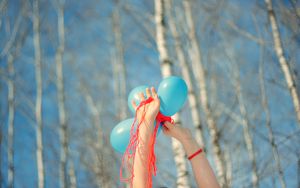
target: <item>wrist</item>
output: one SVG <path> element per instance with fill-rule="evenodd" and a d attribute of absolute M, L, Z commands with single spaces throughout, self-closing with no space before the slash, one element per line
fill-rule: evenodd
<path fill-rule="evenodd" d="M 145 120 L 140 126 L 140 130 L 139 132 L 140 132 L 139 136 L 142 140 L 146 141 L 146 142 L 150 140 L 151 136 L 153 133 L 154 127 L 155 129 L 154 121 L 149 121 Z"/>
<path fill-rule="evenodd" d="M 181 142 L 185 151 L 187 156 L 190 156 L 191 155 L 201 148 L 194 138 L 190 137 L 192 138 L 183 139 L 182 142 Z"/>

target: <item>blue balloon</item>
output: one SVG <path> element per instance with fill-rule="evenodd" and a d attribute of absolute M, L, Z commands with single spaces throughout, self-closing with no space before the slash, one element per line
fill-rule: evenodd
<path fill-rule="evenodd" d="M 160 112 L 165 115 L 167 116 L 171 116 L 173 115 L 181 109 L 185 102 L 187 97 L 188 91 L 187 86 L 185 82 L 182 78 L 174 76 L 171 76 L 164 79 L 163 79 L 158 88 L 158 92 L 157 92 L 160 98 Z"/>
<path fill-rule="evenodd" d="M 139 93 L 143 92 L 146 97 L 146 88 L 150 88 L 148 86 L 144 85 L 141 86 L 139 86 L 133 89 L 130 93 L 128 97 L 128 106 L 130 110 L 134 115 L 135 113 L 135 111 L 133 106 L 132 105 L 132 100 L 134 100 L 138 106 L 140 103 Z"/>
<path fill-rule="evenodd" d="M 125 120 L 120 122 L 120 123 L 115 126 L 110 135 L 110 141 L 112 146 L 117 152 L 124 153 L 128 145 L 130 137 L 130 132 L 132 123 L 134 122 L 134 118 L 132 118 Z"/>
<path fill-rule="evenodd" d="M 115 126 L 110 135 L 110 142 L 113 148 L 118 152 L 123 154 L 125 152 L 128 145 L 129 144 L 130 134 L 131 127 L 134 121 L 134 118 L 130 118 L 121 122 Z M 158 129 L 158 130 L 157 137 L 161 131 L 161 124 Z M 156 122 L 155 122 L 153 126 L 157 125 L 156 124 Z M 136 130 L 136 125 L 135 128 Z"/>

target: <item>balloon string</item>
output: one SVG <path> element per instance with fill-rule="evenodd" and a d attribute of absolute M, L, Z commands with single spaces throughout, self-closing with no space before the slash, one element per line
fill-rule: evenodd
<path fill-rule="evenodd" d="M 154 100 L 151 96 L 146 100 L 142 101 L 139 105 L 136 110 L 135 116 L 130 132 L 130 138 L 129 143 L 122 158 L 122 161 L 120 169 L 120 181 L 130 183 L 130 187 L 132 187 L 132 181 L 134 177 L 134 162 L 136 151 L 137 146 L 140 144 L 139 135 L 139 131 L 140 125 L 144 122 L 146 113 L 145 105 L 150 103 Z M 147 187 L 151 188 L 152 186 L 152 173 L 155 177 L 157 169 L 156 164 L 156 157 L 154 149 L 159 125 L 163 122 L 167 121 L 171 123 L 175 123 L 174 122 L 171 117 L 165 116 L 159 112 L 156 117 L 156 122 L 155 128 L 152 135 L 151 136 L 148 147 L 149 147 L 149 151 L 147 163 L 147 168 L 148 172 L 147 176 Z M 137 121 L 137 113 L 140 109 L 141 107 L 142 109 L 141 117 L 139 121 L 138 123 Z M 124 178 L 123 175 L 123 169 L 128 170 L 129 176 L 130 177 Z M 135 127 L 136 125 L 136 130 L 134 129 Z"/>

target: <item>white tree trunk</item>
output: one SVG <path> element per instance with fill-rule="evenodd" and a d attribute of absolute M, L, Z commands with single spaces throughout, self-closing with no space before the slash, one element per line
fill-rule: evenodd
<path fill-rule="evenodd" d="M 268 130 L 269 140 L 270 144 L 272 148 L 272 152 L 273 156 L 276 166 L 278 173 L 280 183 L 282 188 L 286 188 L 286 183 L 285 183 L 283 171 L 280 163 L 280 159 L 277 144 L 276 146 L 275 139 L 273 133 L 273 131 L 271 125 L 271 119 L 269 110 L 268 106 L 268 102 L 266 96 L 265 86 L 264 79 L 264 74 L 263 65 L 260 64 L 259 70 L 260 80 L 260 85 L 262 101 L 262 105 L 265 112 L 266 118 L 266 125 Z"/>
<path fill-rule="evenodd" d="M 118 62 L 115 62 L 117 73 L 118 79 L 119 95 L 120 95 L 117 99 L 119 100 L 118 104 L 119 108 L 119 116 L 120 120 L 124 120 L 127 116 L 127 109 L 126 84 L 126 72 L 124 60 L 124 56 L 122 40 L 122 34 L 120 22 L 119 8 L 118 3 L 113 13 L 113 31 L 115 40 L 116 54 L 116 61 Z"/>
<path fill-rule="evenodd" d="M 172 75 L 172 63 L 170 59 L 169 60 L 168 50 L 166 44 L 166 30 L 165 9 L 164 0 L 155 0 L 155 12 L 156 32 L 156 36 L 157 48 L 159 53 L 159 57 L 161 68 L 161 73 L 163 78 L 167 77 Z M 180 143 L 173 139 L 172 140 L 172 145 L 174 153 L 174 158 L 177 169 L 177 187 L 180 188 L 185 188 L 190 187 L 188 174 L 185 157 L 185 153 Z M 173 117 L 177 126 L 181 126 L 180 115 L 180 113 L 176 113 Z"/>
<path fill-rule="evenodd" d="M 35 0 L 33 4 L 33 32 L 34 34 L 33 39 L 35 55 L 35 65 L 36 87 L 36 95 L 35 116 L 37 124 L 36 129 L 36 134 L 37 148 L 36 153 L 37 163 L 37 167 L 38 173 L 37 171 L 38 179 L 38 186 L 39 188 L 43 188 L 44 186 L 44 171 L 43 150 L 43 144 L 42 135 L 43 137 L 42 131 L 43 127 L 42 122 L 42 76 L 41 57 L 40 36 L 40 28 L 39 7 L 39 0 Z"/>
<path fill-rule="evenodd" d="M 8 84 L 8 140 L 7 144 L 8 150 L 8 159 L 7 157 L 8 163 L 8 182 L 7 184 L 9 188 L 13 188 L 14 186 L 14 147 L 13 149 L 14 141 L 14 126 L 15 106 L 14 102 L 15 94 L 15 87 L 13 79 L 15 74 L 13 60 L 14 62 L 14 59 L 12 55 L 8 53 L 8 71 L 9 75 Z"/>
<path fill-rule="evenodd" d="M 188 99 L 194 126 L 195 126 L 195 134 L 197 142 L 203 147 L 205 146 L 203 132 L 203 128 L 200 119 L 200 112 L 199 103 L 195 93 L 194 87 L 192 83 L 192 72 L 190 69 L 185 57 L 180 40 L 180 37 L 177 31 L 176 25 L 172 15 L 171 12 L 172 8 L 171 4 L 171 0 L 167 0 L 166 3 L 166 8 L 168 15 L 169 24 L 172 35 L 175 41 L 175 48 L 178 61 L 181 68 L 181 72 L 184 79 L 187 84 L 188 88 Z"/>
<path fill-rule="evenodd" d="M 248 117 L 248 116 L 243 98 L 242 89 L 241 90 L 240 79 L 238 69 L 235 72 L 235 80 L 236 82 L 235 87 L 238 101 L 241 115 L 242 115 L 242 122 L 244 138 L 249 157 L 251 163 L 252 173 L 252 186 L 256 188 L 259 184 L 258 178 L 258 174 L 256 162 L 255 152 L 253 144 L 253 140 L 250 133 L 250 123 Z"/>
<path fill-rule="evenodd" d="M 161 69 L 161 73 L 164 78 L 172 75 L 172 63 L 169 56 L 166 41 L 166 24 L 165 15 L 164 0 L 155 0 L 155 13 L 156 33 L 156 38 L 157 48 L 159 53 L 159 57 Z"/>
<path fill-rule="evenodd" d="M 24 15 L 24 11 L 23 8 L 18 16 L 18 17 L 13 29 L 13 33 L 11 38 L 7 43 L 12 45 L 5 45 L 7 46 L 11 46 L 6 48 L 7 52 L 3 53 L 3 55 L 7 55 L 8 73 L 9 77 L 8 78 L 8 135 L 7 140 L 8 155 L 7 159 L 8 163 L 8 179 L 7 186 L 12 188 L 13 186 L 14 188 L 14 176 L 15 172 L 14 167 L 14 131 L 15 109 L 15 83 L 16 77 L 15 79 L 14 61 L 17 57 L 19 53 L 21 47 L 24 41 L 25 37 L 25 32 L 21 33 L 19 38 L 17 40 L 17 34 L 19 30 L 20 22 L 23 20 L 19 18 L 22 18 Z M 15 45 L 13 51 L 12 48 L 13 44 Z M 0 183 L 1 181 L 2 175 L 1 173 L 0 178 Z M 1 134 L 0 133 L 0 139 L 2 139 Z M 10 53 L 10 50 L 12 50 L 12 53 Z M 0 142 L 0 147 L 1 145 L 1 141 Z M 1 164 L 1 159 L 0 162 Z"/>
<path fill-rule="evenodd" d="M 189 0 L 184 0 L 183 2 L 185 15 L 188 27 L 188 31 L 189 31 L 188 35 L 191 47 L 188 50 L 190 56 L 192 61 L 193 71 L 198 84 L 199 84 L 200 101 L 202 105 L 204 112 L 206 116 L 207 124 L 209 129 L 209 133 L 211 137 L 212 147 L 214 155 L 214 159 L 216 167 L 218 178 L 222 188 L 227 186 L 226 180 L 225 159 L 222 152 L 220 142 L 218 131 L 215 120 L 214 120 L 212 112 L 208 102 L 206 86 L 205 73 L 202 63 L 201 59 L 201 55 L 200 48 L 197 42 L 197 38 L 196 36 L 194 22 L 192 17 L 190 4 Z"/>
<path fill-rule="evenodd" d="M 68 145 L 68 130 L 66 114 L 65 105 L 64 81 L 63 74 L 63 58 L 65 38 L 64 35 L 64 11 L 63 4 L 59 3 L 58 4 L 57 12 L 58 20 L 58 46 L 56 54 L 56 78 L 57 76 L 56 83 L 57 89 L 58 105 L 59 123 L 60 127 L 59 129 L 61 149 L 60 154 L 60 163 L 59 170 L 60 186 L 65 188 L 68 184 L 68 172 L 67 163 L 69 150 Z"/>
<path fill-rule="evenodd" d="M 91 166 L 87 165 L 90 170 L 96 175 L 96 182 L 95 182 L 98 188 L 107 188 L 112 187 L 113 182 L 111 176 L 110 170 L 109 168 L 105 168 L 105 161 L 104 157 L 107 153 L 106 154 L 107 149 L 104 145 L 104 136 L 102 130 L 100 116 L 101 118 L 101 107 L 98 106 L 96 102 L 90 94 L 89 89 L 86 87 L 87 85 L 83 78 L 80 74 L 82 74 L 78 71 L 76 71 L 77 75 L 79 76 L 80 84 L 79 91 L 81 92 L 85 99 L 90 112 L 92 117 L 92 128 L 95 132 L 96 130 L 96 139 L 91 142 L 86 144 L 90 145 L 94 152 L 92 152 L 92 161 L 94 161 Z M 116 157 L 114 153 L 110 153 L 109 156 L 112 157 Z M 111 151 L 110 149 L 109 152 Z"/>
<path fill-rule="evenodd" d="M 283 51 L 282 43 L 275 15 L 275 13 L 272 6 L 272 0 L 265 0 L 265 1 L 267 5 L 268 15 L 271 25 L 273 37 L 274 45 L 274 49 L 276 53 L 279 62 L 282 70 L 284 74 L 287 85 L 292 98 L 293 103 L 298 122 L 298 126 L 300 126 L 300 105 L 299 96 L 297 92 L 297 89 L 295 80 L 293 80 L 293 77 L 291 73 L 289 65 L 284 54 L 284 49 Z"/>
<path fill-rule="evenodd" d="M 70 188 L 75 188 L 77 187 L 77 183 L 75 171 L 74 165 L 71 159 L 70 162 L 69 170 L 70 184 Z"/>
<path fill-rule="evenodd" d="M 127 118 L 127 101 L 126 90 L 127 86 L 126 81 L 126 69 L 124 59 L 124 53 L 122 39 L 122 33 L 120 20 L 119 9 L 119 3 L 117 2 L 116 3 L 114 12 L 113 10 L 112 21 L 113 29 L 115 46 L 116 50 L 115 53 L 113 53 L 111 61 L 112 61 L 112 65 L 114 81 L 114 92 L 116 100 L 115 106 L 117 110 L 117 119 L 119 120 L 123 120 Z M 130 184 L 125 184 L 125 187 L 129 188 Z M 107 186 L 108 188 L 108 185 L 104 185 Z"/>
<path fill-rule="evenodd" d="M 99 117 L 100 117 L 100 113 L 91 95 L 87 92 L 85 92 L 85 97 L 88 105 L 92 114 L 93 124 L 94 131 L 95 130 L 97 130 L 96 143 L 94 143 L 94 144 L 96 155 L 95 160 L 96 158 L 96 164 L 94 167 L 93 171 L 95 172 L 97 179 L 96 181 L 99 188 L 104 187 L 108 187 L 107 185 L 107 181 L 104 176 L 105 174 L 105 170 L 103 158 L 104 151 L 103 150 L 103 141 L 102 139 L 103 135 L 101 130 L 102 129 L 98 127 L 101 125 Z"/>
<path fill-rule="evenodd" d="M 176 165 L 177 171 L 177 178 L 176 182 L 177 188 L 187 188 L 191 187 L 190 184 L 189 179 L 189 175 L 186 162 L 186 158 L 184 149 L 181 143 L 177 140 L 173 138 L 172 139 L 172 145 L 174 156 L 174 160 Z M 180 113 L 176 113 L 172 118 L 174 119 L 174 122 L 176 126 L 182 126 L 180 119 Z"/>
<path fill-rule="evenodd" d="M 226 177 L 227 187 L 232 187 L 232 178 L 233 180 L 232 175 L 232 159 L 230 153 L 232 152 L 229 149 L 225 148 L 224 155 L 226 163 Z"/>
<path fill-rule="evenodd" d="M 115 56 L 115 53 L 113 49 L 111 49 L 110 52 L 111 65 L 113 81 L 113 88 L 114 98 L 117 99 L 119 98 L 120 94 L 120 90 L 119 86 L 118 75 L 117 60 Z M 120 115 L 120 111 L 119 100 L 115 100 L 114 102 L 115 110 L 118 114 L 115 116 L 117 120 L 121 120 Z"/>

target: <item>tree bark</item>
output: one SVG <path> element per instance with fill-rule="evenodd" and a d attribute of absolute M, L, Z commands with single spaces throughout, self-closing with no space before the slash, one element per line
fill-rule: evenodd
<path fill-rule="evenodd" d="M 232 187 L 232 178 L 233 180 L 232 175 L 232 159 L 230 153 L 231 151 L 230 150 L 226 148 L 224 152 L 225 153 L 224 155 L 226 163 L 226 177 L 227 187 Z"/>
<path fill-rule="evenodd" d="M 177 188 L 187 188 L 191 187 L 190 182 L 189 183 L 190 176 L 188 172 L 186 161 L 186 157 L 184 149 L 181 143 L 177 140 L 173 138 L 172 139 L 172 145 L 174 156 L 174 160 L 176 165 L 177 173 L 177 178 L 176 182 Z M 174 119 L 175 126 L 182 126 L 182 124 L 180 118 L 180 113 L 176 113 L 172 118 Z"/>
<path fill-rule="evenodd" d="M 8 48 L 6 53 L 3 54 L 7 56 L 8 71 L 8 75 L 9 75 L 7 80 L 8 90 L 8 133 L 7 140 L 8 155 L 7 159 L 8 163 L 8 181 L 7 186 L 12 188 L 13 186 L 14 188 L 14 176 L 15 172 L 14 163 L 14 131 L 15 109 L 15 87 L 16 77 L 15 73 L 14 62 L 17 57 L 19 54 L 20 49 L 23 44 L 26 37 L 27 32 L 22 30 L 22 34 L 21 32 L 20 35 L 17 35 L 19 28 L 21 20 L 19 17 L 23 17 L 24 15 L 24 9 L 22 9 L 14 26 L 13 30 L 15 34 L 11 37 L 10 41 L 16 41 L 12 43 L 15 45 L 11 45 L 15 48 L 14 49 L 10 48 Z M 1 181 L 1 177 L 0 177 L 0 183 Z M 0 162 L 1 164 L 1 159 Z"/>
<path fill-rule="evenodd" d="M 157 48 L 159 53 L 159 57 L 162 77 L 165 78 L 172 75 L 172 65 L 173 65 L 169 57 L 168 50 L 166 44 L 166 31 L 165 8 L 165 1 L 163 0 L 155 0 L 155 11 L 156 33 L 156 38 Z M 174 139 L 172 139 L 172 145 L 174 154 L 174 158 L 177 169 L 177 187 L 179 188 L 183 188 L 190 187 L 189 181 L 189 177 L 186 164 L 185 158 L 185 154 L 182 146 L 179 142 Z M 173 116 L 173 118 L 177 126 L 181 126 L 180 115 L 179 111 L 178 113 Z"/>
<path fill-rule="evenodd" d="M 172 75 L 172 68 L 173 64 L 170 59 L 166 43 L 166 26 L 165 13 L 165 9 L 164 0 L 155 0 L 155 13 L 156 33 L 156 39 L 157 47 L 159 54 L 159 58 L 161 69 L 161 73 L 163 77 L 167 77 Z"/>
<path fill-rule="evenodd" d="M 43 188 L 45 180 L 44 177 L 45 175 L 44 170 L 43 149 L 43 136 L 42 129 L 43 131 L 42 116 L 42 68 L 41 57 L 40 36 L 40 27 L 39 6 L 39 0 L 35 0 L 33 4 L 33 32 L 34 34 L 33 38 L 35 57 L 35 65 L 36 87 L 36 95 L 35 116 L 37 125 L 36 128 L 36 134 L 37 148 L 36 152 L 37 164 L 38 186 L 39 188 Z"/>
<path fill-rule="evenodd" d="M 8 186 L 9 188 L 13 188 L 14 186 L 14 146 L 13 148 L 14 142 L 14 126 L 15 106 L 14 102 L 15 94 L 15 85 L 13 79 L 15 74 L 13 60 L 14 62 L 14 57 L 10 54 L 8 54 L 8 71 L 9 75 L 8 84 L 8 143 L 7 141 L 8 149 L 8 159 L 7 157 L 8 163 Z"/>
<path fill-rule="evenodd" d="M 284 74 L 287 85 L 288 88 L 291 96 L 295 111 L 298 122 L 298 126 L 300 126 L 300 105 L 299 96 L 297 92 L 297 88 L 295 80 L 294 80 L 288 63 L 286 59 L 282 45 L 281 37 L 279 31 L 276 19 L 275 13 L 272 6 L 272 0 L 265 0 L 266 6 L 267 4 L 268 15 L 271 25 L 273 38 L 274 44 L 274 49 L 276 53 L 279 62 L 282 70 Z"/>
<path fill-rule="evenodd" d="M 71 159 L 70 162 L 69 170 L 70 184 L 70 188 L 75 188 L 77 187 L 77 183 L 75 171 L 74 165 Z"/>
<path fill-rule="evenodd" d="M 209 131 L 211 138 L 212 146 L 217 173 L 219 181 L 221 187 L 226 187 L 227 184 L 226 181 L 225 159 L 223 155 L 222 150 L 220 143 L 219 132 L 217 128 L 216 121 L 214 120 L 212 112 L 208 101 L 206 84 L 205 73 L 202 63 L 201 57 L 201 53 L 199 45 L 197 42 L 197 38 L 196 36 L 194 22 L 192 17 L 190 4 L 189 0 L 184 0 L 183 2 L 185 15 L 188 27 L 188 37 L 191 45 L 188 51 L 192 61 L 193 71 L 198 84 L 199 84 L 200 101 L 205 114 Z"/>
<path fill-rule="evenodd" d="M 63 70 L 63 58 L 65 41 L 64 24 L 64 8 L 62 3 L 58 2 L 57 8 L 58 28 L 58 47 L 56 53 L 56 77 L 57 77 L 56 81 L 57 91 L 58 103 L 59 125 L 60 126 L 59 131 L 61 148 L 60 155 L 60 164 L 59 168 L 60 186 L 62 187 L 67 187 L 68 185 L 68 169 L 67 164 L 69 152 L 68 139 L 69 141 L 68 134 L 68 129 L 65 105 L 65 94 Z"/>

